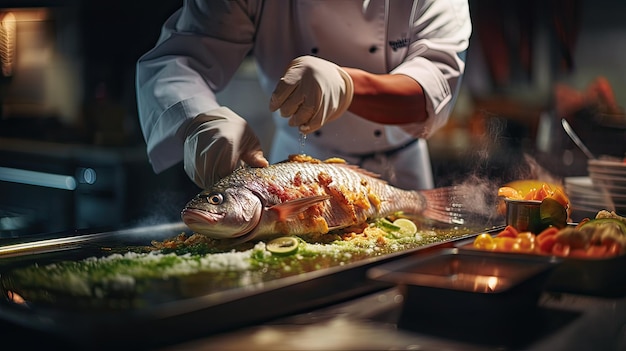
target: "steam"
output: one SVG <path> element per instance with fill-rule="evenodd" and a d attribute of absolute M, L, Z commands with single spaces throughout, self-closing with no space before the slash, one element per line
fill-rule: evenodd
<path fill-rule="evenodd" d="M 151 196 L 144 200 L 141 213 L 146 214 L 138 219 L 130 223 L 130 228 L 136 228 L 159 227 L 165 225 L 170 225 L 175 228 L 179 223 L 183 227 L 180 215 L 181 211 L 187 203 L 192 197 L 183 191 L 163 191 L 155 191 Z M 133 235 L 141 235 L 149 238 L 162 237 L 164 233 L 156 229 L 151 231 L 133 233 Z"/>
<path fill-rule="evenodd" d="M 477 139 L 484 142 L 475 142 L 472 146 L 473 151 L 462 158 L 461 166 L 448 180 L 439 178 L 438 182 L 442 185 L 452 185 L 460 189 L 464 195 L 462 205 L 472 220 L 478 224 L 486 222 L 502 221 L 502 215 L 498 214 L 497 207 L 501 200 L 497 195 L 498 189 L 507 183 L 517 180 L 534 179 L 549 183 L 562 184 L 562 180 L 541 166 L 533 156 L 523 151 L 522 145 L 517 145 L 522 141 L 510 139 L 517 137 L 505 136 L 506 122 L 496 116 L 484 111 L 482 112 L 488 114 L 486 128 L 482 137 Z"/>

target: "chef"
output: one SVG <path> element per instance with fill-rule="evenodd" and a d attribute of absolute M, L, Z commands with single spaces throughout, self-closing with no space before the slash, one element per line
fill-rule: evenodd
<path fill-rule="evenodd" d="M 269 161 L 276 162 L 301 151 L 302 135 L 306 135 L 306 154 L 318 158 L 339 157 L 379 174 L 395 186 L 410 189 L 433 188 L 433 179 L 426 139 L 446 123 L 454 104 L 465 66 L 464 59 L 472 30 L 467 0 L 324 0 L 296 1 L 272 0 L 260 1 L 186 0 L 183 6 L 166 21 L 156 46 L 138 60 L 136 81 L 139 116 L 149 158 L 155 172 L 161 172 L 183 160 L 186 173 L 200 188 L 206 188 L 244 163 L 258 168 L 268 165 L 258 139 L 246 120 L 218 102 L 215 94 L 226 86 L 244 59 L 250 54 L 256 59 L 261 86 L 268 95 L 276 129 Z"/>

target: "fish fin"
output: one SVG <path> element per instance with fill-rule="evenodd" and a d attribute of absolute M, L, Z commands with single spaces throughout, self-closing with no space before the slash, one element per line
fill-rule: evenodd
<path fill-rule="evenodd" d="M 331 195 L 319 195 L 317 196 L 311 196 L 288 201 L 269 207 L 268 209 L 276 211 L 278 213 L 278 217 L 281 222 L 304 211 L 308 208 L 319 203 L 331 198 Z"/>

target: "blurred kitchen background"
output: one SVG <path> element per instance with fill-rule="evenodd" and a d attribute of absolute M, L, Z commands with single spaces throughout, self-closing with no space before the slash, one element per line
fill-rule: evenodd
<path fill-rule="evenodd" d="M 182 4 L 182 0 L 55 0 L 0 0 L 0 238 L 83 229 L 95 230 L 179 220 L 180 208 L 199 190 L 187 179 L 181 165 L 156 176 L 148 163 L 138 122 L 134 87 L 135 61 L 155 43 L 164 20 Z M 447 185 L 472 176 L 499 184 L 523 177 L 564 177 L 586 173 L 586 159 L 560 129 L 560 117 L 567 117 L 595 154 L 625 155 L 625 132 L 620 119 L 626 94 L 626 2 L 606 0 L 520 1 L 470 0 L 474 29 L 459 100 L 448 125 L 429 141 L 437 187 Z M 256 80 L 254 61 L 248 59 L 219 99 L 243 116 L 248 117 L 267 151 L 272 135 L 268 103 Z"/>

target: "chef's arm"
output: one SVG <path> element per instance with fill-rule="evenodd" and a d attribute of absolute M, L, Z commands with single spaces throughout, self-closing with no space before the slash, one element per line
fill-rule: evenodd
<path fill-rule="evenodd" d="M 419 83 L 409 76 L 402 74 L 374 74 L 358 69 L 342 67 L 350 76 L 354 84 L 354 91 L 352 101 L 348 110 L 370 121 L 385 124 L 404 124 L 422 122 L 428 117 L 423 89 Z"/>

